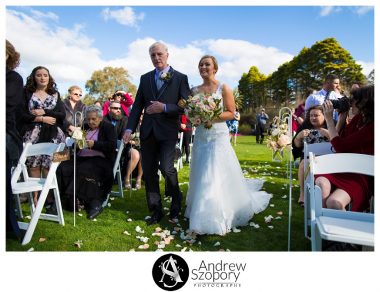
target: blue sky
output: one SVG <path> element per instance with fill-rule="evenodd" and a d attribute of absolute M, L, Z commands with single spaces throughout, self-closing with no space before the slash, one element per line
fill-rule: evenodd
<path fill-rule="evenodd" d="M 197 64 L 200 57 L 205 53 L 215 55 L 219 61 L 220 69 L 217 78 L 235 88 L 242 73 L 247 72 L 250 66 L 257 66 L 262 73 L 269 74 L 276 70 L 279 65 L 292 59 L 304 46 L 309 47 L 317 41 L 330 37 L 335 37 L 345 49 L 349 51 L 355 60 L 363 66 L 363 73 L 367 74 L 374 66 L 374 10 L 369 7 L 347 6 L 343 7 L 309 6 L 173 6 L 166 7 L 148 6 L 74 6 L 8 6 L 6 16 L 6 36 L 21 53 L 22 61 L 19 71 L 25 77 L 29 74 L 32 68 L 40 64 L 48 67 L 55 78 L 63 94 L 71 84 L 77 84 L 83 87 L 93 71 L 108 65 L 126 67 L 130 73 L 132 81 L 138 85 L 140 75 L 152 68 L 147 51 L 150 44 L 157 40 L 165 41 L 169 47 L 169 63 L 175 68 L 189 75 L 190 84 L 196 85 L 201 81 L 197 72 Z"/>

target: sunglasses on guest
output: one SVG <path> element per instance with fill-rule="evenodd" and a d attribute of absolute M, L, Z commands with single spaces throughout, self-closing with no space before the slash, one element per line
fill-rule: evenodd
<path fill-rule="evenodd" d="M 72 94 L 77 96 L 82 97 L 82 94 L 78 93 L 74 93 Z"/>
<path fill-rule="evenodd" d="M 121 107 L 110 107 L 110 109 L 119 110 L 121 110 Z"/>

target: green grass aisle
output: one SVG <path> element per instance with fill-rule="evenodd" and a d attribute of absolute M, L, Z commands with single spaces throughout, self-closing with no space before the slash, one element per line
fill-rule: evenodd
<path fill-rule="evenodd" d="M 224 236 L 205 235 L 197 237 L 195 242 L 187 241 L 180 238 L 181 229 L 185 231 L 189 224 L 182 216 L 178 226 L 167 222 L 167 216 L 158 224 L 151 226 L 146 226 L 144 219 L 149 213 L 146 206 L 145 189 L 130 192 L 125 190 L 124 198 L 115 198 L 95 221 L 88 220 L 84 211 L 76 219 L 76 227 L 73 226 L 73 212 L 64 211 L 65 226 L 58 225 L 57 223 L 40 220 L 30 243 L 23 247 L 15 240 L 6 240 L 6 251 L 25 251 L 31 248 L 37 251 L 144 251 L 138 247 L 144 245 L 144 239 L 149 246 L 146 251 L 154 251 L 158 249 L 157 244 L 160 240 L 160 236 L 152 235 L 157 227 L 169 230 L 172 235 L 175 228 L 173 240 L 162 249 L 166 251 L 182 251 L 186 246 L 186 251 L 217 251 L 221 250 L 240 251 L 287 251 L 288 209 L 288 197 L 289 193 L 285 161 L 280 163 L 271 161 L 271 151 L 264 145 L 256 144 L 254 136 L 238 136 L 235 149 L 243 170 L 247 177 L 265 179 L 264 190 L 273 194 L 269 207 L 263 212 L 254 216 L 251 222 L 255 222 L 255 226 L 238 227 L 242 231 L 236 233 L 232 232 Z M 299 192 L 299 187 L 297 181 L 293 179 L 293 206 L 291 251 L 310 251 L 309 241 L 304 238 L 303 231 L 303 209 L 296 204 Z M 185 166 L 179 173 L 180 187 L 185 196 L 187 189 L 187 185 L 189 174 L 189 167 Z M 170 202 L 163 200 L 165 212 L 169 211 Z M 265 223 L 264 217 L 270 215 L 274 217 L 270 223 Z M 80 248 L 73 243 L 81 241 Z M 28 206 L 24 203 L 24 211 L 29 210 Z M 292 178 L 296 178 L 296 173 L 294 169 Z M 161 189 L 163 194 L 163 181 L 161 181 Z M 183 199 L 183 212 L 185 200 Z"/>

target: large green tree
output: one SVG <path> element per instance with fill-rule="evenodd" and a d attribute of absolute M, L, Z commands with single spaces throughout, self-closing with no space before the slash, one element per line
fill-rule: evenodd
<path fill-rule="evenodd" d="M 90 95 L 94 96 L 96 98 L 100 101 L 104 101 L 111 96 L 117 90 L 122 90 L 127 92 L 131 92 L 134 96 L 136 93 L 136 86 L 131 83 L 129 79 L 129 75 L 127 70 L 122 67 L 106 67 L 101 70 L 97 70 L 92 73 L 91 79 L 87 81 L 85 86 Z"/>
<path fill-rule="evenodd" d="M 256 66 L 252 66 L 248 73 L 243 73 L 243 75 L 239 81 L 239 85 L 238 86 L 239 92 L 242 96 L 242 110 L 245 112 L 253 112 L 254 108 L 265 104 L 265 100 L 267 96 L 266 94 L 265 81 L 267 77 L 263 74 L 259 72 L 258 68 Z"/>

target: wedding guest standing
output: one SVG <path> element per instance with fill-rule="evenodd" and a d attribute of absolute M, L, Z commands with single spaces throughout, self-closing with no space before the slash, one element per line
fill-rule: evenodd
<path fill-rule="evenodd" d="M 81 101 L 82 95 L 82 90 L 79 86 L 73 85 L 68 90 L 69 96 L 63 101 L 66 115 L 63 127 L 67 135 L 71 135 L 73 133 L 75 124 L 75 116 L 77 113 L 76 121 L 78 127 L 82 127 L 82 122 L 85 106 Z M 77 114 L 81 112 L 81 116 Z"/>
<path fill-rule="evenodd" d="M 58 143 L 65 142 L 65 136 L 62 130 L 65 117 L 65 110 L 62 102 L 55 82 L 48 69 L 42 66 L 38 66 L 32 70 L 31 74 L 27 78 L 25 89 L 25 94 L 27 109 L 24 113 L 22 118 L 24 123 L 23 132 L 23 141 L 26 143 L 30 142 L 31 144 L 46 142 Z M 34 156 L 29 158 L 26 163 L 29 168 L 29 175 L 32 177 L 38 177 L 47 175 L 51 162 L 51 156 L 42 155 L 40 156 Z M 56 213 L 55 204 L 51 203 L 52 198 L 48 197 L 47 202 L 51 201 L 46 207 L 48 213 Z M 34 195 L 34 203 L 37 204 L 38 194 L 37 191 Z"/>
<path fill-rule="evenodd" d="M 15 49 L 13 45 L 6 39 L 6 227 L 7 235 L 13 231 L 14 235 L 20 239 L 21 237 L 21 232 L 18 226 L 12 202 L 13 202 L 13 197 L 11 185 L 11 170 L 13 166 L 17 165 L 17 163 L 22 151 L 22 139 L 16 127 L 16 112 L 21 109 L 23 102 L 23 82 L 22 78 L 14 69 L 19 65 L 20 59 L 20 54 Z"/>

